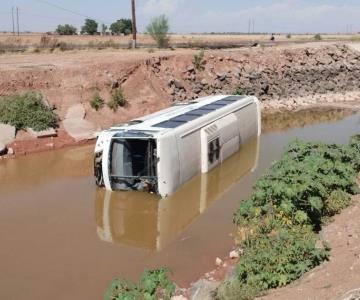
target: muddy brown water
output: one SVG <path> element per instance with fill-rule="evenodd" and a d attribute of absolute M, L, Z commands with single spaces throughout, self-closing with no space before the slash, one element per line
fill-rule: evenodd
<path fill-rule="evenodd" d="M 135 281 L 145 268 L 167 266 L 172 270 L 175 281 L 180 285 L 186 285 L 214 267 L 215 258 L 227 256 L 233 245 L 232 234 L 234 230 L 232 215 L 241 200 L 249 196 L 254 181 L 266 171 L 273 161 L 279 158 L 285 145 L 296 138 L 346 144 L 350 136 L 360 132 L 360 115 L 341 110 L 323 109 L 284 115 L 264 117 L 264 134 L 258 139 L 253 139 L 222 165 L 206 175 L 196 176 L 171 197 L 160 200 L 154 195 L 137 192 L 125 192 L 109 193 L 95 187 L 92 175 L 92 145 L 43 153 L 0 162 L 0 299 L 102 299 L 104 292 L 114 277 L 123 276 Z"/>

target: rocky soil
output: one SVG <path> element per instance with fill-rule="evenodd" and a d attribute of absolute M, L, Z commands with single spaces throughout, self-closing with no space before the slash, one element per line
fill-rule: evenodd
<path fill-rule="evenodd" d="M 148 53 L 141 50 L 134 52 L 119 51 L 89 52 L 58 54 L 41 54 L 5 55 L 0 57 L 0 96 L 25 91 L 41 91 L 46 97 L 50 105 L 55 107 L 61 120 L 59 135 L 75 143 L 80 135 L 86 138 L 93 136 L 94 131 L 104 129 L 116 123 L 125 121 L 167 107 L 173 102 L 189 100 L 208 95 L 233 93 L 236 88 L 241 94 L 256 95 L 261 101 L 264 109 L 268 111 L 285 109 L 290 110 L 305 106 L 346 101 L 360 103 L 360 53 L 353 48 L 342 44 L 306 44 L 294 46 L 266 48 L 258 47 L 238 50 L 206 51 L 199 69 L 192 63 L 193 57 L 200 51 L 194 50 L 161 51 L 154 53 Z M 109 101 L 112 91 L 119 88 L 123 90 L 128 105 L 115 112 L 106 107 L 97 112 L 90 108 L 89 101 L 94 93 L 98 92 L 105 101 Z M 72 122 L 70 127 L 76 134 L 66 130 L 70 126 L 64 126 L 67 114 L 79 105 L 83 107 L 86 116 L 77 123 Z M 31 149 L 32 136 L 25 132 L 17 133 L 16 145 L 12 145 L 17 153 L 16 147 L 24 148 L 24 142 Z M 43 143 L 58 145 L 49 140 Z M 78 132 L 76 125 L 83 131 Z"/>

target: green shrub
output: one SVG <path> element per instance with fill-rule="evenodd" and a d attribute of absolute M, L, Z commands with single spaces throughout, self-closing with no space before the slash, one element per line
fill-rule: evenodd
<path fill-rule="evenodd" d="M 341 190 L 336 190 L 331 192 L 330 196 L 325 200 L 324 205 L 324 210 L 326 215 L 328 216 L 332 216 L 341 212 L 341 210 L 345 208 L 350 204 L 351 200 L 351 198 L 349 194 Z"/>
<path fill-rule="evenodd" d="M 311 226 L 293 226 L 288 228 L 274 227 L 272 234 L 264 234 L 248 237 L 241 245 L 244 252 L 236 268 L 236 275 L 232 282 L 226 282 L 222 284 L 217 293 L 217 299 L 236 299 L 243 300 L 252 299 L 260 295 L 263 291 L 285 285 L 295 280 L 308 271 L 317 266 L 323 261 L 328 259 L 329 255 L 329 249 L 325 244 L 320 249 L 315 246 L 317 238 L 313 232 Z"/>
<path fill-rule="evenodd" d="M 318 41 L 322 40 L 322 36 L 320 34 L 316 34 L 314 37 L 314 39 Z"/>
<path fill-rule="evenodd" d="M 98 92 L 95 92 L 90 101 L 90 105 L 93 109 L 97 111 L 102 108 L 103 108 L 104 105 L 104 101 L 100 96 Z"/>
<path fill-rule="evenodd" d="M 356 150 L 360 152 L 360 134 L 356 135 L 352 137 L 351 136 L 350 143 L 350 147 L 351 147 Z"/>
<path fill-rule="evenodd" d="M 44 104 L 42 93 L 30 92 L 20 94 L 16 94 L 9 96 L 0 97 L 0 122 L 15 126 L 17 130 L 31 128 L 38 131 L 57 127 L 58 118 L 54 112 Z"/>
<path fill-rule="evenodd" d="M 241 87 L 236 88 L 233 92 L 233 95 L 243 95 L 243 91 L 239 88 Z"/>
<path fill-rule="evenodd" d="M 169 300 L 173 294 L 175 290 L 175 285 L 170 281 L 168 277 L 169 273 L 167 269 L 162 268 L 150 271 L 146 270 L 142 275 L 138 283 L 137 284 L 121 279 L 115 279 L 110 286 L 107 291 L 104 297 L 104 300 L 122 299 L 127 300 L 135 300 L 139 299 L 152 300 L 160 299 Z"/>
<path fill-rule="evenodd" d="M 204 60 L 204 52 L 203 50 L 196 54 L 194 55 L 192 60 L 193 66 L 194 64 L 195 69 L 201 71 L 205 69 L 204 66 L 205 61 Z"/>
<path fill-rule="evenodd" d="M 217 299 L 252 299 L 268 289 L 285 285 L 295 280 L 328 258 L 330 249 L 325 244 L 320 248 L 316 246 L 316 231 L 320 229 L 323 221 L 337 213 L 350 204 L 350 194 L 357 193 L 356 178 L 360 168 L 360 135 L 353 137 L 348 145 L 329 145 L 321 143 L 311 143 L 296 141 L 290 144 L 280 160 L 271 167 L 269 173 L 260 178 L 255 185 L 253 194 L 246 200 L 240 203 L 240 207 L 234 215 L 234 221 L 239 227 L 239 238 L 237 242 L 244 253 L 237 266 L 235 278 L 230 282 L 222 283 L 217 292 Z"/>
<path fill-rule="evenodd" d="M 292 37 L 292 35 L 290 33 L 286 35 L 287 40 L 288 39 L 291 39 Z"/>
<path fill-rule="evenodd" d="M 147 26 L 146 31 L 155 41 L 159 48 L 163 48 L 168 47 L 169 40 L 169 36 L 168 33 L 170 28 L 168 18 L 164 15 L 160 15 L 160 16 L 155 18 L 151 20 L 150 24 Z"/>
<path fill-rule="evenodd" d="M 120 88 L 115 90 L 112 93 L 110 101 L 107 103 L 108 107 L 114 111 L 115 111 L 120 107 L 124 107 L 126 104 L 126 100 L 123 94 L 122 88 L 121 90 Z"/>
<path fill-rule="evenodd" d="M 245 285 L 240 283 L 238 279 L 232 279 L 228 281 L 224 281 L 218 288 L 216 294 L 215 299 L 220 300 L 248 300 L 253 299 L 256 297 L 261 296 L 262 292 L 260 288 L 257 286 L 253 286 L 249 284 Z"/>
<path fill-rule="evenodd" d="M 268 212 L 271 207 L 275 207 L 275 210 L 282 210 L 282 206 L 287 206 L 291 209 L 285 214 L 291 219 L 295 218 L 292 212 L 300 210 L 306 213 L 311 223 L 318 227 L 321 225 L 321 218 L 327 215 L 324 202 L 334 190 L 341 190 L 352 195 L 357 192 L 356 179 L 357 174 L 360 169 L 360 152 L 350 145 L 339 146 L 335 145 L 328 145 L 320 143 L 309 143 L 296 141 L 290 145 L 280 161 L 274 164 L 269 173 L 258 180 L 254 188 L 254 192 L 248 200 L 242 202 L 239 209 L 234 216 L 235 223 L 242 226 L 246 224 L 249 220 L 260 219 Z"/>

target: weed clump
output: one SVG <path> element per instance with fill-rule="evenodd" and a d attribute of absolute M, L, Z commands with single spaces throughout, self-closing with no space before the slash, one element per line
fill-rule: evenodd
<path fill-rule="evenodd" d="M 341 190 L 336 190 L 331 192 L 330 196 L 325 200 L 324 205 L 325 212 L 326 216 L 332 216 L 341 212 L 341 210 L 345 208 L 350 204 L 351 198 L 349 194 Z"/>
<path fill-rule="evenodd" d="M 203 50 L 196 54 L 194 55 L 192 60 L 193 66 L 194 64 L 195 69 L 201 71 L 205 69 L 204 65 L 205 63 L 204 56 L 204 52 Z"/>
<path fill-rule="evenodd" d="M 123 92 L 121 88 L 114 90 L 112 93 L 110 101 L 107 103 L 108 107 L 114 111 L 118 111 L 116 110 L 120 107 L 124 107 L 125 106 L 127 102 L 123 94 Z"/>
<path fill-rule="evenodd" d="M 32 92 L 29 92 L 21 94 L 16 94 L 8 96 L 4 96 L 0 97 L 0 122 L 11 125 L 16 127 L 17 130 L 29 128 L 39 131 L 57 127 L 58 117 L 51 109 L 44 104 L 44 99 L 42 93 Z"/>
<path fill-rule="evenodd" d="M 91 99 L 90 98 L 90 103 L 89 101 L 91 108 L 92 108 L 97 111 L 104 107 L 105 102 L 100 96 L 98 92 L 95 92 Z"/>
<path fill-rule="evenodd" d="M 233 91 L 233 95 L 239 95 L 239 96 L 243 95 L 243 92 L 239 86 L 238 88 L 237 88 Z"/>
<path fill-rule="evenodd" d="M 169 273 L 167 269 L 161 268 L 162 269 L 151 270 L 153 271 L 146 270 L 142 275 L 138 283 L 134 283 L 127 281 L 123 279 L 114 279 L 111 285 L 104 296 L 104 300 L 123 299 L 144 299 L 153 300 L 160 299 L 169 300 L 173 294 L 175 290 L 175 285 L 170 281 L 168 277 Z"/>

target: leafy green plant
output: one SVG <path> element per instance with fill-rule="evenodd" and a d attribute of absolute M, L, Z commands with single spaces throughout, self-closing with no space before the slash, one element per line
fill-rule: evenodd
<path fill-rule="evenodd" d="M 201 71 L 205 69 L 204 66 L 205 63 L 204 58 L 204 52 L 203 50 L 196 54 L 194 55 L 192 60 L 193 66 L 194 64 L 195 69 Z"/>
<path fill-rule="evenodd" d="M 360 135 L 353 137 L 348 145 L 329 145 L 321 143 L 311 143 L 296 141 L 290 144 L 280 160 L 271 167 L 270 171 L 257 181 L 252 196 L 240 203 L 240 208 L 234 213 L 234 221 L 239 227 L 239 237 L 237 242 L 243 250 L 243 254 L 237 266 L 235 278 L 222 284 L 217 291 L 216 299 L 252 299 L 268 289 L 285 285 L 297 279 L 303 274 L 328 259 L 330 249 L 325 243 L 320 247 L 316 244 L 317 238 L 316 231 L 320 229 L 323 221 L 338 213 L 350 204 L 350 195 L 357 193 L 356 178 L 360 168 Z"/>
<path fill-rule="evenodd" d="M 218 290 L 217 295 L 217 299 L 237 299 L 242 300 L 252 299 L 268 289 L 283 286 L 293 281 L 325 260 L 329 258 L 329 249 L 326 244 L 319 248 L 315 247 L 316 240 L 316 236 L 312 231 L 311 226 L 292 226 L 288 228 L 274 227 L 272 234 L 264 234 L 248 237 L 241 245 L 244 252 L 236 268 L 236 276 L 231 283 L 223 283 Z M 233 291 L 229 285 L 232 285 Z"/>
<path fill-rule="evenodd" d="M 243 92 L 239 86 L 238 88 L 237 88 L 233 91 L 233 95 L 243 95 Z"/>
<path fill-rule="evenodd" d="M 349 194 L 341 190 L 336 190 L 331 192 L 330 196 L 325 200 L 324 205 L 324 209 L 327 216 L 332 216 L 341 212 L 341 210 L 345 208 L 350 204 L 351 198 Z"/>
<path fill-rule="evenodd" d="M 44 103 L 43 95 L 41 93 L 33 92 L 29 92 L 21 94 L 15 94 L 8 96 L 4 96 L 0 97 L 0 122 L 15 126 L 17 130 L 31 128 L 38 131 L 57 127 L 58 118 L 56 114 L 48 107 Z"/>
<path fill-rule="evenodd" d="M 123 94 L 123 92 L 121 88 L 114 90 L 112 93 L 110 101 L 107 103 L 108 107 L 114 111 L 115 111 L 120 107 L 122 107 L 126 105 L 126 100 Z"/>
<path fill-rule="evenodd" d="M 103 99 L 100 96 L 98 92 L 95 92 L 90 101 L 90 105 L 93 109 L 97 111 L 103 107 L 105 103 Z"/>
<path fill-rule="evenodd" d="M 309 143 L 297 141 L 290 145 L 280 161 L 274 164 L 271 169 L 270 173 L 264 176 L 257 181 L 254 192 L 249 199 L 241 203 L 239 209 L 234 216 L 234 221 L 239 225 L 245 225 L 249 220 L 256 219 L 261 219 L 269 210 L 272 205 L 278 211 L 283 205 L 287 205 L 291 207 L 288 217 L 293 218 L 292 212 L 300 210 L 306 213 L 311 223 L 318 227 L 321 225 L 321 217 L 326 216 L 327 212 L 324 202 L 334 190 L 341 190 L 350 194 L 355 194 L 357 190 L 355 179 L 360 168 L 360 155 L 356 148 L 348 145 L 341 146 L 318 143 Z M 255 211 L 260 211 L 256 216 Z"/>
<path fill-rule="evenodd" d="M 140 278 L 138 283 L 134 283 L 127 281 L 123 279 L 114 279 L 112 283 L 108 289 L 104 297 L 104 300 L 113 300 L 117 299 L 126 300 L 138 300 L 136 299 L 153 300 L 160 299 L 169 300 L 173 294 L 175 290 L 175 286 L 168 277 L 169 271 L 164 268 L 153 270 L 145 270 Z"/>

